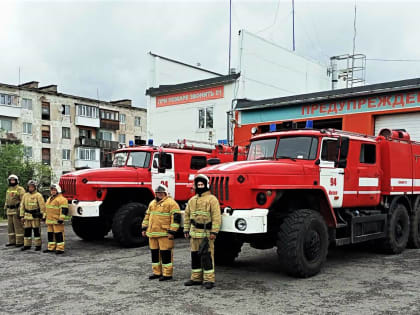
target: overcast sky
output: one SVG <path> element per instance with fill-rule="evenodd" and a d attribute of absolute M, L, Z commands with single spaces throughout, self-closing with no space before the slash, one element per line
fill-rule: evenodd
<path fill-rule="evenodd" d="M 21 82 L 39 81 L 41 85 L 57 84 L 60 92 L 95 98 L 99 89 L 99 99 L 108 100 L 128 98 L 133 100 L 135 106 L 146 106 L 144 92 L 147 87 L 148 51 L 192 64 L 200 63 L 202 67 L 221 73 L 227 73 L 228 59 L 229 0 L 200 1 L 16 1 L 0 0 L 0 82 L 14 84 L 19 83 L 19 66 L 21 70 Z M 356 52 L 366 54 L 368 59 L 401 59 L 420 60 L 419 19 L 420 1 L 363 1 L 357 0 Z M 309 1 L 295 0 L 296 51 L 300 54 L 327 64 L 330 56 L 352 52 L 353 36 L 354 1 Z M 292 50 L 292 27 L 291 0 L 269 1 L 256 0 L 252 1 L 232 0 L 232 25 L 233 65 L 235 65 L 237 52 L 237 34 L 239 29 L 245 29 Z M 367 83 L 374 83 L 420 77 L 420 62 L 389 62 L 367 60 Z"/>

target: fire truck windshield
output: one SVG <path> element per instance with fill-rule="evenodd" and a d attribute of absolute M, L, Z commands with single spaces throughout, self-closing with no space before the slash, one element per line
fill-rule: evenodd
<path fill-rule="evenodd" d="M 317 153 L 318 141 L 318 137 L 302 136 L 297 137 L 290 137 L 280 138 L 278 148 L 277 147 L 276 159 L 296 159 L 315 160 Z"/>
<path fill-rule="evenodd" d="M 120 152 L 116 153 L 114 159 L 113 163 L 113 167 L 120 167 L 127 166 L 145 168 L 149 167 L 150 159 L 150 154 L 149 152 L 141 151 L 137 151 L 133 152 Z"/>
<path fill-rule="evenodd" d="M 277 140 L 277 138 L 273 138 L 271 139 L 266 139 L 258 140 L 251 142 L 247 160 L 254 160 L 273 159 L 274 157 L 274 152 Z"/>

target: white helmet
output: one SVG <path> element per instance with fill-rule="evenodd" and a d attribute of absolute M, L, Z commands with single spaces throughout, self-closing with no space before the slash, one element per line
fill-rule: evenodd
<path fill-rule="evenodd" d="M 168 190 L 166 186 L 163 184 L 159 184 L 155 189 L 155 193 L 164 193 L 168 194 Z"/>
<path fill-rule="evenodd" d="M 9 184 L 11 179 L 15 179 L 18 185 L 19 183 L 19 179 L 17 175 L 11 174 L 8 178 L 8 180 Z"/>
<path fill-rule="evenodd" d="M 58 194 L 62 193 L 62 191 L 61 187 L 57 184 L 51 184 L 50 189 L 56 189 Z"/>
<path fill-rule="evenodd" d="M 209 179 L 206 175 L 202 174 L 197 174 L 194 179 L 194 186 L 197 187 L 197 182 L 203 182 L 206 188 L 209 189 L 210 187 Z"/>

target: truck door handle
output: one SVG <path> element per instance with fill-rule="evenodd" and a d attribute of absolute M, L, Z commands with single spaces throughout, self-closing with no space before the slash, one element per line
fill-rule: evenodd
<path fill-rule="evenodd" d="M 344 174 L 344 170 L 343 172 L 339 172 L 338 174 Z"/>

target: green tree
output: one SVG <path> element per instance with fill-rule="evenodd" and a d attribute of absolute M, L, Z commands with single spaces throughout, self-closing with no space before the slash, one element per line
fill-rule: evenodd
<path fill-rule="evenodd" d="M 0 217 L 4 217 L 5 215 L 3 207 L 5 200 L 5 194 L 8 184 L 7 179 L 10 174 L 14 174 L 19 177 L 20 185 L 26 189 L 26 183 L 31 179 L 37 180 L 38 185 L 38 189 L 41 193 L 48 191 L 51 181 L 51 175 L 52 175 L 50 166 L 35 162 L 25 158 L 22 144 L 4 144 L 0 146 Z"/>

